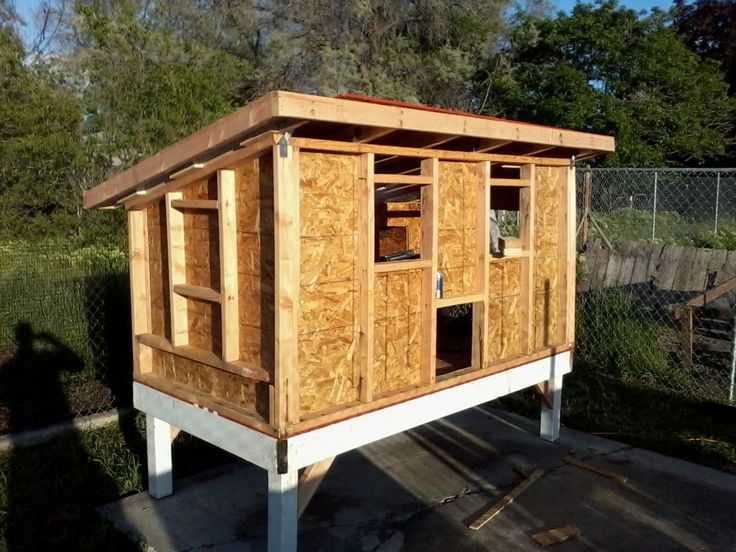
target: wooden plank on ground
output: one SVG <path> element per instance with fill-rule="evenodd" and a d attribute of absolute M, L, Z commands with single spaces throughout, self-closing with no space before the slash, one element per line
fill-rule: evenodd
<path fill-rule="evenodd" d="M 504 508 L 511 504 L 538 479 L 546 472 L 542 469 L 535 469 L 529 476 L 503 497 L 490 509 L 470 524 L 469 528 L 476 531 L 480 529 L 503 511 Z"/>
<path fill-rule="evenodd" d="M 582 530 L 578 527 L 570 525 L 569 525 L 544 531 L 531 535 L 531 538 L 540 545 L 544 547 L 563 542 L 577 537 L 582 534 Z"/>
<path fill-rule="evenodd" d="M 600 467 L 596 466 L 570 455 L 567 455 L 562 459 L 567 463 L 586 470 L 596 474 L 613 480 L 623 484 L 628 484 L 628 477 L 622 475 Z"/>

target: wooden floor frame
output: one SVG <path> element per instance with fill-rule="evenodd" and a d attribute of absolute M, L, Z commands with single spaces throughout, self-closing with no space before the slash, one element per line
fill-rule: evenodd
<path fill-rule="evenodd" d="M 268 519 L 269 552 L 294 552 L 297 548 L 297 520 L 330 464 L 332 457 L 367 444 L 531 386 L 542 385 L 547 394 L 540 421 L 540 433 L 543 439 L 554 440 L 559 434 L 559 419 L 563 376 L 571 371 L 571 351 L 564 351 L 505 371 L 493 374 L 408 401 L 396 404 L 282 439 L 251 429 L 200 406 L 183 401 L 138 382 L 134 383 L 133 394 L 134 406 L 146 414 L 148 441 L 149 488 L 153 496 L 160 498 L 173 493 L 170 426 L 175 426 L 268 471 Z M 316 465 L 316 485 L 305 478 L 301 505 L 298 470 Z M 308 484 L 310 497 L 305 499 Z"/>

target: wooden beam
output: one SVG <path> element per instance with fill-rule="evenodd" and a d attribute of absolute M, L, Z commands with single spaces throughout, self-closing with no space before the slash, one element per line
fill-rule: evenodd
<path fill-rule="evenodd" d="M 733 278 L 708 291 L 701 295 L 698 295 L 686 303 L 686 306 L 691 307 L 701 307 L 706 305 L 716 299 L 736 288 L 736 278 Z"/>
<path fill-rule="evenodd" d="M 458 296 L 437 298 L 435 302 L 436 308 L 443 308 L 470 303 L 476 303 L 484 300 L 484 295 L 481 293 L 475 293 Z"/>
<path fill-rule="evenodd" d="M 527 187 L 531 185 L 529 179 L 521 179 L 499 178 L 494 178 L 490 180 L 490 185 L 494 186 L 505 187 Z"/>
<path fill-rule="evenodd" d="M 423 185 L 428 185 L 432 184 L 432 178 L 425 175 L 412 175 L 390 174 L 374 174 L 374 182 L 377 184 L 400 184 Z"/>
<path fill-rule="evenodd" d="M 130 264 L 130 284 L 131 314 L 133 345 L 133 369 L 135 374 L 152 372 L 152 350 L 138 345 L 137 335 L 150 333 L 152 325 L 150 287 L 150 277 L 147 212 L 144 210 L 128 211 L 129 250 Z"/>
<path fill-rule="evenodd" d="M 173 173 L 168 176 L 169 180 L 174 180 L 180 178 L 198 170 L 205 168 L 205 163 L 194 163 Z"/>
<path fill-rule="evenodd" d="M 566 187 L 564 197 L 566 204 L 566 234 L 563 242 L 566 246 L 566 275 L 565 279 L 566 287 L 565 291 L 566 297 L 565 342 L 574 344 L 575 338 L 576 314 L 576 293 L 577 259 L 576 236 L 575 230 L 576 218 L 576 170 L 573 164 L 567 170 Z"/>
<path fill-rule="evenodd" d="M 296 137 L 291 140 L 292 145 L 305 150 L 326 151 L 357 154 L 362 153 L 371 153 L 401 157 L 437 158 L 443 160 L 474 162 L 486 161 L 514 163 L 519 164 L 528 164 L 533 163 L 550 166 L 569 166 L 569 159 L 541 158 L 507 155 L 419 148 L 410 148 L 373 144 L 364 144 Z"/>
<path fill-rule="evenodd" d="M 515 142 L 508 140 L 484 140 L 486 141 L 481 141 L 475 151 L 480 153 L 492 151 L 501 148 Z"/>
<path fill-rule="evenodd" d="M 479 163 L 476 167 L 477 182 L 476 237 L 476 261 L 475 265 L 476 291 L 483 296 L 481 300 L 473 304 L 472 322 L 473 326 L 471 359 L 472 357 L 472 365 L 480 369 L 484 367 L 487 359 L 488 318 L 489 280 L 488 276 L 490 253 L 490 203 L 491 165 L 489 161 Z"/>
<path fill-rule="evenodd" d="M 353 141 L 361 143 L 366 143 L 374 141 L 394 133 L 397 132 L 396 128 L 367 127 L 366 127 L 360 127 L 358 134 L 355 137 Z"/>
<path fill-rule="evenodd" d="M 218 170 L 233 168 L 250 158 L 257 156 L 267 150 L 271 149 L 276 142 L 281 138 L 282 134 L 273 131 L 269 131 L 243 142 L 242 147 L 228 152 L 209 160 L 204 168 L 192 172 L 174 181 L 164 179 L 157 181 L 149 181 L 148 186 L 142 195 L 134 195 L 124 202 L 125 209 L 134 209 L 154 202 L 162 197 L 168 192 L 178 191 L 195 182 L 207 179 Z"/>
<path fill-rule="evenodd" d="M 259 381 L 268 382 L 272 379 L 268 371 L 258 366 L 241 361 L 226 362 L 213 352 L 187 345 L 177 346 L 172 345 L 170 341 L 163 337 L 151 334 L 142 334 L 137 337 L 137 341 L 142 345 L 178 356 L 240 376 Z"/>
<path fill-rule="evenodd" d="M 299 479 L 298 486 L 298 509 L 297 516 L 301 517 L 328 471 L 336 457 L 332 456 L 321 461 L 306 467 Z"/>
<path fill-rule="evenodd" d="M 236 181 L 235 170 L 219 170 L 217 174 L 218 197 L 219 249 L 221 310 L 222 356 L 224 361 L 234 361 L 240 359 L 240 346 L 239 337 L 240 331 L 239 308 L 237 228 L 236 215 Z"/>
<path fill-rule="evenodd" d="M 432 178 L 432 184 L 421 189 L 421 246 L 420 255 L 421 259 L 430 261 L 432 265 L 422 270 L 422 316 L 420 382 L 423 386 L 434 384 L 436 377 L 436 335 L 437 331 L 436 288 L 436 278 L 438 262 L 438 227 L 439 191 L 439 161 L 436 157 L 422 160 L 421 167 L 421 174 Z"/>
<path fill-rule="evenodd" d="M 519 233 L 523 252 L 528 253 L 521 261 L 520 329 L 521 352 L 527 354 L 533 351 L 534 332 L 533 325 L 535 301 L 534 259 L 536 202 L 535 195 L 535 167 L 532 163 L 522 166 L 521 174 L 523 178 L 529 180 L 531 186 L 520 189 Z"/>
<path fill-rule="evenodd" d="M 374 334 L 375 231 L 375 209 L 374 190 L 375 186 L 374 163 L 374 153 L 361 155 L 360 162 L 359 187 L 358 198 L 358 242 L 357 261 L 359 310 L 358 327 L 358 360 L 360 372 L 360 400 L 366 402 L 371 402 L 373 397 Z"/>
<path fill-rule="evenodd" d="M 273 146 L 274 205 L 275 277 L 275 370 L 274 425 L 279 435 L 285 435 L 291 426 L 299 421 L 298 322 L 300 267 L 299 159 L 299 151 L 284 136 L 281 143 Z"/>
<path fill-rule="evenodd" d="M 188 345 L 188 319 L 187 298 L 176 292 L 176 287 L 186 285 L 186 271 L 184 225 L 184 214 L 172 207 L 173 201 L 182 199 L 182 192 L 172 192 L 165 195 L 166 220 L 168 259 L 168 275 L 169 283 L 171 343 L 175 346 Z"/>

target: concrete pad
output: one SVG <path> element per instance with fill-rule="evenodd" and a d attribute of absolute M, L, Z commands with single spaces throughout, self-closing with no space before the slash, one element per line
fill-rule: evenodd
<path fill-rule="evenodd" d="M 538 422 L 502 412 L 478 407 L 383 440 L 338 457 L 299 523 L 299 548 L 306 551 L 435 551 L 540 550 L 529 535 L 552 528 L 575 524 L 584 531 L 579 538 L 554 546 L 555 550 L 736 550 L 736 476 L 627 446 L 620 443 L 563 429 L 559 442 L 549 443 L 537 438 Z M 141 492 L 99 509 L 120 530 L 156 551 L 253 551 L 266 549 L 266 473 L 253 465 L 238 464 L 175 482 L 175 495 L 158 501 Z M 479 531 L 471 531 L 466 526 L 522 480 L 513 467 L 543 468 L 548 471 L 511 505 Z M 631 478 L 626 485 L 565 463 L 562 458 L 572 450 L 580 459 Z"/>

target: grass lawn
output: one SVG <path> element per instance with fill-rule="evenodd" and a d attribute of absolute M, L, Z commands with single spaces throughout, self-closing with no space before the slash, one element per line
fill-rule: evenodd
<path fill-rule="evenodd" d="M 112 529 L 94 510 L 97 506 L 143 489 L 145 478 L 145 450 L 143 416 L 127 418 L 122 425 L 112 424 L 104 428 L 67 435 L 40 446 L 16 450 L 6 455 L 0 455 L 0 552 L 71 551 L 138 551 L 139 547 Z M 174 476 L 178 477 L 233 460 L 231 456 L 187 435 L 180 435 L 174 445 Z"/>

